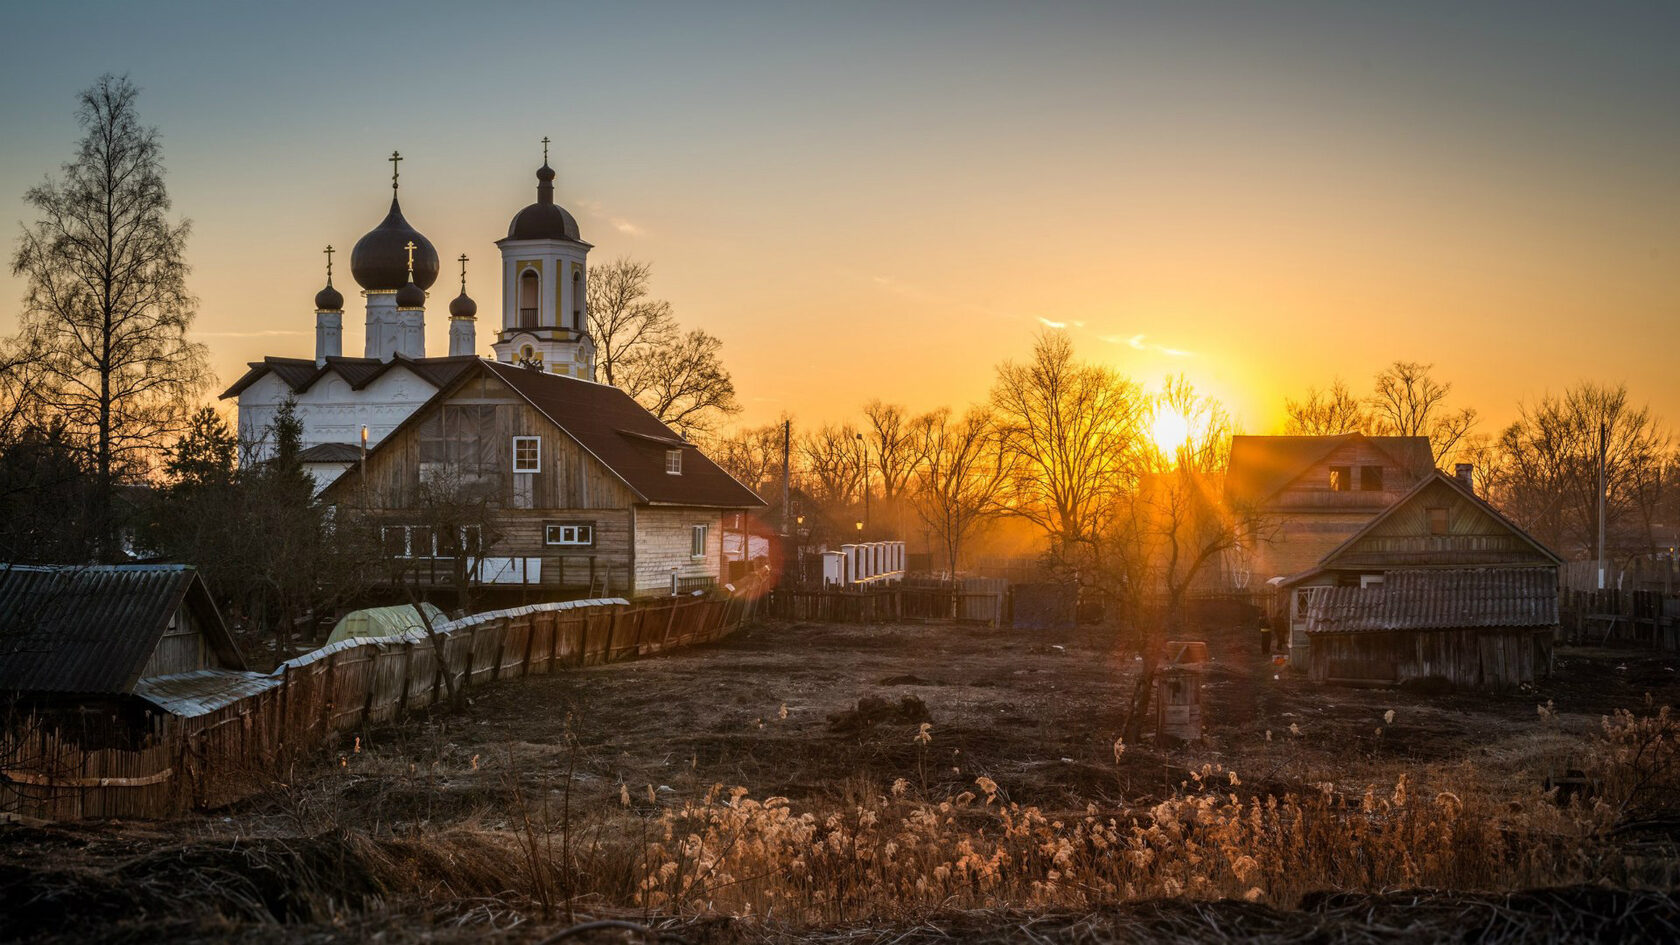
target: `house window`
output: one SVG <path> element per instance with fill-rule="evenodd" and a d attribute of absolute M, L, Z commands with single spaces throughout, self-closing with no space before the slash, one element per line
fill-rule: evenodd
<path fill-rule="evenodd" d="M 1360 472 L 1360 490 L 1368 492 L 1383 490 L 1383 466 L 1362 466 Z"/>
<path fill-rule="evenodd" d="M 671 449 L 666 451 L 666 456 L 665 471 L 670 475 L 682 475 L 682 451 L 679 449 Z"/>
<path fill-rule="evenodd" d="M 705 524 L 691 525 L 691 557 L 696 558 L 705 557 L 707 552 L 707 538 L 709 526 Z"/>
<path fill-rule="evenodd" d="M 532 436 L 515 436 L 513 440 L 513 472 L 518 473 L 534 473 L 539 472 L 541 467 L 540 446 L 540 437 Z"/>
<path fill-rule="evenodd" d="M 1348 466 L 1330 466 L 1329 483 L 1330 492 L 1350 491 L 1352 487 L 1351 474 L 1352 467 Z"/>
<path fill-rule="evenodd" d="M 546 523 L 545 528 L 545 544 L 553 546 L 593 546 L 593 525 L 588 523 Z"/>
<path fill-rule="evenodd" d="M 1428 519 L 1430 534 L 1435 535 L 1444 535 L 1448 533 L 1448 509 L 1443 507 L 1434 507 L 1426 509 Z"/>

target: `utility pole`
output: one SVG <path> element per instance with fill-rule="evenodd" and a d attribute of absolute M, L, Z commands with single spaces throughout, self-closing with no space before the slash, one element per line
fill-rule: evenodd
<path fill-rule="evenodd" d="M 1605 517 L 1607 484 L 1607 449 L 1608 427 L 1606 422 L 1600 422 L 1599 450 L 1597 532 L 1597 590 L 1604 590 L 1606 585 L 1606 565 L 1605 561 L 1606 527 Z"/>
<path fill-rule="evenodd" d="M 789 522 L 790 510 L 790 441 L 791 419 L 784 419 L 782 461 L 783 469 L 781 523 L 781 532 L 785 539 L 790 534 Z"/>

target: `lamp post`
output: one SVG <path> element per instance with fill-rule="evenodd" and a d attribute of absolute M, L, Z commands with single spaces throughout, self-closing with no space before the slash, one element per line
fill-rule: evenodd
<path fill-rule="evenodd" d="M 860 432 L 856 434 L 862 460 L 862 484 L 864 511 L 864 522 L 869 521 L 870 481 L 868 463 L 868 451 L 867 442 L 863 434 Z M 861 533 L 863 526 L 863 522 L 859 522 L 858 529 Z"/>

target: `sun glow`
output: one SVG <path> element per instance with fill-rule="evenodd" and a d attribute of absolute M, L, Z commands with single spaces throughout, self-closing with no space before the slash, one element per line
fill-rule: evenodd
<path fill-rule="evenodd" d="M 1157 448 L 1164 453 L 1173 453 L 1183 447 L 1190 437 L 1190 422 L 1178 410 L 1167 406 L 1161 406 L 1156 409 L 1151 424 L 1151 436 Z"/>

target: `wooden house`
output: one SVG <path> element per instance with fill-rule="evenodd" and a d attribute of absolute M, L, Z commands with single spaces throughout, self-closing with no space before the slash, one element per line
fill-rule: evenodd
<path fill-rule="evenodd" d="M 78 737 L 92 743 L 150 729 L 146 723 L 168 709 L 149 693 L 158 680 L 210 680 L 209 687 L 244 676 L 245 664 L 196 568 L 182 565 L 60 566 L 43 567 L 0 564 L 0 696 L 10 709 L 52 717 Z"/>
<path fill-rule="evenodd" d="M 1259 587 L 1274 579 L 1294 575 L 1314 567 L 1320 559 L 1401 498 L 1434 470 L 1432 451 L 1426 437 L 1376 436 L 1353 433 L 1331 436 L 1234 436 L 1225 487 L 1225 503 L 1246 518 L 1256 518 L 1262 523 L 1261 538 L 1244 547 L 1251 586 Z"/>
<path fill-rule="evenodd" d="M 1459 685 L 1510 685 L 1531 680 L 1543 669 L 1557 621 L 1557 571 L 1562 559 L 1474 494 L 1463 466 L 1458 477 L 1435 471 L 1307 570 L 1278 583 L 1289 615 L 1288 642 L 1292 665 L 1309 667 L 1315 679 L 1396 682 L 1419 676 L 1442 676 Z"/>
<path fill-rule="evenodd" d="M 472 584 L 539 594 L 541 598 L 665 595 L 708 587 L 726 579 L 723 530 L 742 513 L 764 507 L 763 501 L 620 390 L 592 382 L 491 361 L 478 361 L 451 380 L 369 451 L 365 460 L 328 485 L 321 496 L 339 507 L 363 509 L 379 526 L 385 554 L 397 564 L 393 579 L 440 585 L 459 579 L 458 558 Z M 438 515 L 439 495 L 453 495 L 477 504 L 481 512 L 475 520 Z"/>

